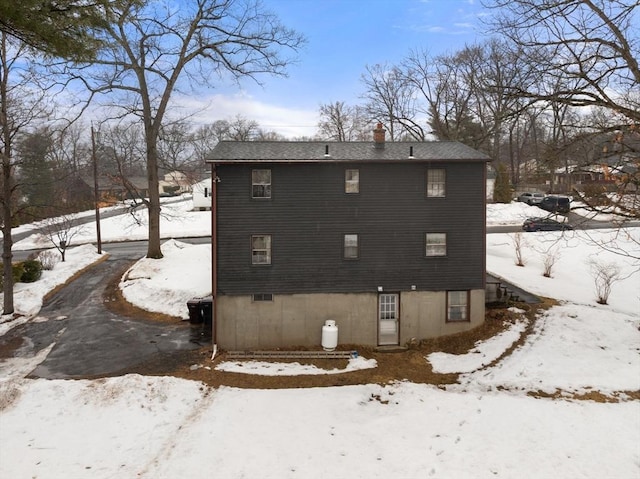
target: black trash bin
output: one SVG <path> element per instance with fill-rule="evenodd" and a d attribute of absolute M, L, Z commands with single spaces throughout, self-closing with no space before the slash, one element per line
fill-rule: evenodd
<path fill-rule="evenodd" d="M 191 324 L 201 324 L 203 321 L 203 317 L 201 305 L 201 299 L 190 299 L 187 303 L 189 314 L 189 320 Z"/>
<path fill-rule="evenodd" d="M 207 297 L 200 300 L 200 307 L 203 320 L 205 327 L 212 327 L 212 309 L 213 297 Z"/>

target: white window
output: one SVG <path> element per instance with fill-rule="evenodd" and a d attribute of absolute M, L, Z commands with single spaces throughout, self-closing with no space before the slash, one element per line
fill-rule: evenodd
<path fill-rule="evenodd" d="M 446 233 L 426 233 L 426 256 L 446 256 Z"/>
<path fill-rule="evenodd" d="M 359 247 L 358 240 L 358 234 L 344 234 L 344 259 L 357 259 L 359 254 L 358 247 Z"/>
<path fill-rule="evenodd" d="M 252 264 L 257 265 L 267 265 L 271 264 L 271 235 L 255 235 L 251 237 L 251 242 Z"/>
<path fill-rule="evenodd" d="M 379 317 L 380 321 L 396 321 L 398 318 L 398 294 L 380 294 L 379 297 Z"/>
<path fill-rule="evenodd" d="M 252 198 L 271 198 L 271 170 L 267 169 L 253 169 L 252 172 Z"/>
<path fill-rule="evenodd" d="M 444 169 L 427 169 L 427 197 L 445 197 L 445 177 L 446 177 Z"/>
<path fill-rule="evenodd" d="M 345 193 L 359 193 L 359 169 L 345 169 Z"/>
<path fill-rule="evenodd" d="M 447 321 L 453 322 L 460 321 L 469 321 L 469 291 L 447 291 Z"/>

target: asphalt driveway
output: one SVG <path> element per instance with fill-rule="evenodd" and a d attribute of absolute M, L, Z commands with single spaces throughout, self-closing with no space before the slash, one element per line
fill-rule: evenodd
<path fill-rule="evenodd" d="M 31 377 L 54 379 L 95 377 L 116 375 L 135 371 L 137 366 L 149 362 L 156 362 L 177 353 L 201 348 L 200 344 L 192 340 L 192 328 L 188 322 L 169 324 L 119 316 L 105 308 L 103 294 L 109 281 L 123 269 L 130 260 L 112 257 L 94 267 L 53 296 L 43 307 L 38 316 L 27 323 L 14 328 L 0 338 L 1 356 L 30 357 L 53 344 L 53 348 L 43 362 L 31 373 Z"/>

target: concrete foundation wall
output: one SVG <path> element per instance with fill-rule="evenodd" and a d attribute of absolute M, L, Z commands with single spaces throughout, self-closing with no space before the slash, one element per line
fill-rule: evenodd
<path fill-rule="evenodd" d="M 335 320 L 338 327 L 338 344 L 357 344 L 374 346 L 378 345 L 378 293 L 342 294 L 323 294 L 312 294 L 274 295 L 273 301 L 252 301 L 251 295 L 217 296 L 216 341 L 219 347 L 229 350 L 262 349 L 302 346 L 308 347 L 321 346 L 322 328 L 326 320 Z M 484 322 L 484 290 L 472 290 L 470 297 L 470 321 L 446 323 L 446 292 L 400 292 L 400 333 L 399 344 L 403 345 L 413 338 L 420 339 L 456 333 L 474 328 Z"/>
<path fill-rule="evenodd" d="M 472 290 L 470 294 L 470 321 L 446 322 L 446 292 L 407 292 L 401 293 L 400 328 L 400 344 L 403 345 L 414 338 L 418 340 L 428 338 L 443 336 L 469 330 L 481 325 L 484 321 L 485 313 L 485 290 Z"/>

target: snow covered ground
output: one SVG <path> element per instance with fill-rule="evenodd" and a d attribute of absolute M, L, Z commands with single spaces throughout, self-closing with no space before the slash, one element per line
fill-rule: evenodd
<path fill-rule="evenodd" d="M 640 403 L 624 393 L 640 390 L 640 275 L 638 265 L 595 244 L 616 245 L 639 255 L 640 227 L 614 237 L 614 231 L 590 231 L 588 237 L 580 232 L 523 234 L 525 267 L 516 266 L 512 234 L 492 234 L 487 237 L 487 270 L 535 293 L 560 300 L 560 304 L 541 314 L 526 342 L 497 364 L 486 367 L 521 336 L 526 324 L 521 322 L 463 355 L 435 353 L 425 358 L 438 372 L 461 372 L 459 383 L 445 389 L 403 381 L 385 386 L 371 385 L 310 389 L 269 390 L 211 389 L 201 383 L 169 377 L 128 376 L 95 380 L 31 380 L 24 377 L 47 356 L 48 348 L 35 357 L 0 361 L 0 478 L 207 478 L 345 478 L 640 478 Z M 184 314 L 185 299 L 207 293 L 206 275 L 194 279 L 189 261 L 210 257 L 210 246 L 171 242 L 164 244 L 165 259 L 149 263 L 143 259 L 127 274 L 122 286 L 129 300 L 149 309 L 162 297 L 162 310 Z M 36 314 L 44 292 L 99 257 L 89 244 L 69 250 L 68 259 L 31 285 L 17 285 L 16 306 L 30 317 Z M 165 237 L 197 236 L 210 233 L 209 213 L 187 213 L 185 208 L 161 226 Z M 253 362 L 227 362 L 217 367 L 253 374 L 341 374 L 307 366 Z M 591 263 L 594 258 L 602 264 L 617 263 L 622 280 L 614 283 L 608 305 L 597 304 Z M 539 215 L 540 209 L 516 203 L 488 206 L 488 224 L 521 224 L 523 217 Z M 103 221 L 101 230 L 105 241 L 146 235 L 146 228 L 123 224 L 127 216 Z M 554 250 L 559 253 L 550 278 L 542 276 L 544 259 Z M 375 362 L 361 357 L 351 361 L 348 369 L 377 367 Z M 598 392 L 612 402 L 574 399 L 577 395 Z M 19 243 L 24 250 L 41 243 L 33 236 Z M 529 396 L 529 392 L 555 393 L 561 400 Z M 0 334 L 19 322 L 4 316 Z M 86 241 L 92 241 L 91 231 L 86 231 Z"/>

